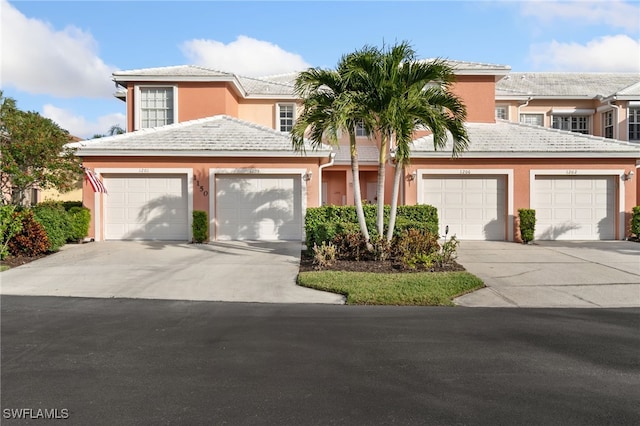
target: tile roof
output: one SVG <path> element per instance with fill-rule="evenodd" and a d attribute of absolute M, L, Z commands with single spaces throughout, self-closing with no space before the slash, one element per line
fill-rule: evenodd
<path fill-rule="evenodd" d="M 377 164 L 379 160 L 378 148 L 374 146 L 368 146 L 358 146 L 358 154 L 359 164 Z M 348 145 L 340 145 L 342 146 L 332 148 L 336 154 L 335 159 L 335 163 L 342 165 L 347 164 L 351 164 L 350 150 Z"/>
<path fill-rule="evenodd" d="M 194 156 L 203 155 L 214 156 L 218 155 L 231 156 L 273 156 L 280 157 L 304 155 L 293 151 L 290 134 L 224 115 L 210 117 L 158 127 L 140 130 L 119 135 L 101 138 L 70 144 L 70 146 L 78 148 L 78 155 L 121 155 Z M 305 155 L 314 157 L 329 155 L 330 147 L 325 146 L 315 152 L 308 144 Z"/>
<path fill-rule="evenodd" d="M 281 95 L 289 98 L 294 96 L 293 85 L 278 81 L 272 81 L 262 78 L 257 78 L 238 76 L 238 80 L 248 95 L 265 95 L 274 96 Z"/>
<path fill-rule="evenodd" d="M 522 158 L 533 157 L 576 157 L 633 157 L 640 158 L 640 144 L 620 141 L 532 125 L 511 122 L 498 119 L 496 123 L 466 123 L 470 143 L 468 150 L 461 154 L 461 158 L 488 157 L 518 157 Z M 433 137 L 429 135 L 413 141 L 412 153 L 413 157 L 451 157 L 452 141 L 450 137 L 446 148 L 435 152 L 433 146 Z"/>
<path fill-rule="evenodd" d="M 135 77 L 141 76 L 154 77 L 171 76 L 194 77 L 225 77 L 223 76 L 233 77 L 233 73 L 224 72 L 204 67 L 192 65 L 179 65 L 177 66 L 173 66 L 159 67 L 121 71 L 117 71 L 113 73 L 114 76 Z"/>
<path fill-rule="evenodd" d="M 613 95 L 640 82 L 640 73 L 579 73 L 541 72 L 537 73 L 521 72 L 511 72 L 496 83 L 496 95 L 506 95 L 510 93 L 516 95 L 530 95 L 542 97 L 559 97 L 563 96 L 576 97 L 595 98 L 599 96 L 606 97 Z M 638 86 L 634 90 L 638 93 Z"/>
<path fill-rule="evenodd" d="M 501 74 L 511 71 L 511 66 L 495 64 L 476 62 L 456 60 L 441 58 L 446 62 L 456 71 L 460 71 L 466 73 L 469 71 L 496 71 Z M 427 62 L 435 60 L 437 58 L 427 58 L 422 60 Z"/>

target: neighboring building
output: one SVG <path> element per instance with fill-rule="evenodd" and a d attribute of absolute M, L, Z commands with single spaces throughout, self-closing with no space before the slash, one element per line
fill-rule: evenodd
<path fill-rule="evenodd" d="M 306 156 L 292 151 L 289 133 L 301 106 L 292 89 L 296 73 L 253 79 L 193 65 L 114 72 L 114 80 L 122 89 L 115 95 L 127 103 L 127 134 L 77 143 L 85 166 L 100 174 L 110 195 L 95 193 L 85 184 L 83 204 L 92 209 L 91 236 L 97 239 L 136 239 L 191 240 L 191 216 L 194 209 L 208 211 L 211 239 L 302 239 L 305 208 L 327 204 L 353 204 L 353 182 L 346 136 L 338 148 L 306 149 Z M 430 203 L 438 208 L 441 226 L 461 239 L 518 240 L 516 212 L 520 207 L 537 209 L 537 239 L 622 239 L 627 235 L 631 208 L 640 203 L 640 188 L 634 175 L 640 163 L 640 143 L 637 139 L 640 74 L 602 74 L 600 79 L 589 74 L 511 73 L 508 66 L 452 61 L 457 79 L 453 89 L 467 104 L 470 149 L 453 161 L 449 150 L 435 152 L 428 134 L 416 132 L 411 163 L 401 189 L 401 204 Z M 376 202 L 377 154 L 376 140 L 358 132 L 362 200 Z M 386 196 L 390 196 L 392 179 L 387 179 Z"/>

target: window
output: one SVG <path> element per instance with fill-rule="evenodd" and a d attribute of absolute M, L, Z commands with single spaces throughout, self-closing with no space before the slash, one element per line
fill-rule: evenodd
<path fill-rule="evenodd" d="M 356 123 L 355 133 L 356 137 L 367 137 L 370 135 L 369 134 L 362 123 L 358 123 L 357 125 Z"/>
<path fill-rule="evenodd" d="M 282 132 L 290 132 L 293 128 L 295 113 L 295 104 L 278 104 L 277 112 L 278 120 L 278 124 L 277 128 Z"/>
<path fill-rule="evenodd" d="M 581 133 L 584 134 L 589 134 L 589 116 L 567 115 L 554 115 L 552 122 L 552 128 L 558 129 Z"/>
<path fill-rule="evenodd" d="M 640 141 L 640 108 L 629 108 L 629 115 L 628 119 L 629 125 L 629 141 Z"/>
<path fill-rule="evenodd" d="M 526 124 L 534 125 L 539 126 L 543 126 L 544 124 L 544 114 L 521 114 L 520 117 L 520 122 Z"/>
<path fill-rule="evenodd" d="M 146 128 L 162 126 L 174 123 L 174 87 L 140 87 L 139 92 L 139 128 Z"/>
<path fill-rule="evenodd" d="M 613 115 L 613 111 L 607 111 L 603 113 L 603 135 L 605 138 L 609 138 L 613 139 L 614 137 L 614 128 Z"/>
<path fill-rule="evenodd" d="M 508 118 L 508 111 L 507 106 L 496 106 L 495 109 L 495 117 L 496 119 L 500 119 L 507 120 Z"/>

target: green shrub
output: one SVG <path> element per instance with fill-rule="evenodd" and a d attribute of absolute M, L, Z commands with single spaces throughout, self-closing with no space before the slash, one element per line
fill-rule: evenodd
<path fill-rule="evenodd" d="M 399 236 L 394 238 L 393 243 L 393 249 L 394 257 L 398 259 L 404 265 L 414 268 L 419 265 L 430 267 L 434 259 L 435 254 L 439 252 L 440 248 L 437 235 L 430 232 L 414 228 L 410 228 L 403 231 Z"/>
<path fill-rule="evenodd" d="M 65 210 L 69 211 L 74 207 L 83 207 L 83 205 L 82 201 L 64 201 L 59 203 L 63 206 Z"/>
<path fill-rule="evenodd" d="M 91 217 L 89 208 L 74 206 L 68 210 L 68 216 L 70 223 L 70 233 L 67 237 L 67 241 L 78 241 L 84 239 L 88 234 Z"/>
<path fill-rule="evenodd" d="M 632 210 L 631 231 L 631 233 L 635 234 L 636 237 L 640 238 L 640 206 L 635 206 Z"/>
<path fill-rule="evenodd" d="M 24 210 L 20 215 L 22 230 L 11 238 L 8 245 L 9 251 L 12 255 L 17 256 L 22 255 L 31 257 L 46 253 L 50 247 L 50 243 L 46 232 L 43 226 L 35 219 L 33 211 L 29 210 Z"/>
<path fill-rule="evenodd" d="M 518 209 L 520 225 L 519 226 L 522 240 L 526 244 L 534 240 L 536 218 L 534 209 L 528 209 L 522 208 Z"/>
<path fill-rule="evenodd" d="M 193 237 L 194 242 L 198 243 L 202 243 L 208 241 L 208 220 L 206 211 L 194 210 L 193 213 L 193 221 L 192 225 Z"/>
<path fill-rule="evenodd" d="M 345 233 L 337 234 L 332 242 L 336 248 L 337 258 L 344 260 L 353 260 L 357 261 L 364 260 L 371 260 L 372 256 L 367 247 L 366 241 L 360 232 L 351 232 L 349 233 Z"/>
<path fill-rule="evenodd" d="M 324 206 L 322 207 L 308 208 L 305 217 L 306 246 L 310 249 L 316 244 L 332 241 L 331 235 L 335 236 L 345 232 L 360 232 L 355 206 Z M 437 209 L 429 205 L 398 205 L 396 224 L 393 235 L 399 235 L 404 229 L 416 228 L 438 234 L 438 222 Z M 365 204 L 363 208 L 366 223 L 372 242 L 377 239 L 376 221 L 377 215 L 377 206 Z M 384 213 L 384 226 L 387 230 L 390 206 L 386 205 Z"/>
<path fill-rule="evenodd" d="M 459 245 L 459 241 L 457 240 L 456 235 L 452 235 L 449 240 L 443 243 L 440 251 L 435 255 L 435 261 L 438 266 L 442 267 L 446 266 L 454 261 L 457 257 L 457 249 Z"/>
<path fill-rule="evenodd" d="M 4 259 L 9 253 L 8 246 L 11 239 L 22 230 L 22 222 L 21 215 L 16 210 L 16 205 L 4 205 L 0 207 L 0 259 Z"/>
<path fill-rule="evenodd" d="M 65 244 L 72 233 L 71 221 L 67 212 L 61 202 L 48 202 L 41 203 L 32 208 L 35 218 L 45 229 L 50 244 L 49 251 L 56 252 Z"/>

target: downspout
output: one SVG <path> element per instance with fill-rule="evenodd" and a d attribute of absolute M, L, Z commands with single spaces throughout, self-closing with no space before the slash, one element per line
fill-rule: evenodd
<path fill-rule="evenodd" d="M 319 197 L 319 201 L 318 206 L 322 206 L 322 170 L 327 167 L 332 166 L 334 163 L 335 158 L 336 154 L 335 152 L 331 152 L 329 155 L 330 161 L 327 163 L 320 165 L 318 169 L 318 181 Z"/>
<path fill-rule="evenodd" d="M 526 101 L 524 104 L 519 105 L 517 109 L 518 111 L 518 122 L 520 122 L 520 117 L 521 113 L 520 110 L 523 106 L 524 107 L 528 106 L 529 102 L 531 101 L 533 97 L 531 95 Z M 543 124 L 544 126 L 544 123 Z"/>

